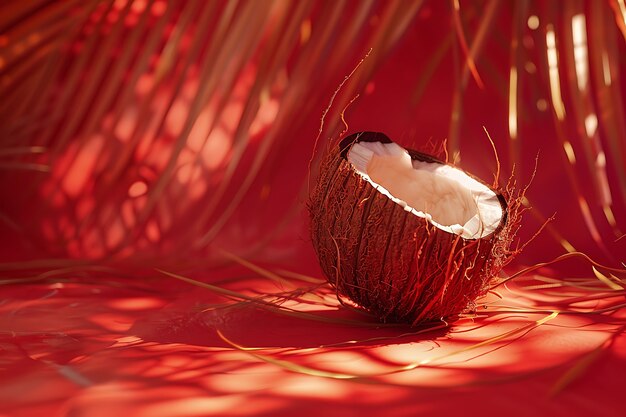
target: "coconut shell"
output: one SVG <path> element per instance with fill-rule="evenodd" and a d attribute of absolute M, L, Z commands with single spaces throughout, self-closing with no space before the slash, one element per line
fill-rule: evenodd
<path fill-rule="evenodd" d="M 365 141 L 391 143 L 390 139 L 382 133 L 362 132 L 347 137 L 331 150 L 321 164 L 318 182 L 311 193 L 309 205 L 312 239 L 323 273 L 341 296 L 348 298 L 383 321 L 404 322 L 414 325 L 424 322 L 445 319 L 450 320 L 462 313 L 474 309 L 476 299 L 486 293 L 492 281 L 511 257 L 509 249 L 514 233 L 510 218 L 510 208 L 504 194 L 494 189 L 503 208 L 503 217 L 498 227 L 493 233 L 478 239 L 466 239 L 438 228 L 425 219 L 407 211 L 378 190 L 354 170 L 347 158 L 347 152 L 354 143 Z M 411 158 L 432 163 L 445 163 L 434 157 L 408 149 Z"/>

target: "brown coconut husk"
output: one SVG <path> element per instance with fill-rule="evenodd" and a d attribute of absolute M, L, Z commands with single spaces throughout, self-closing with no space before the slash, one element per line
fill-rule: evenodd
<path fill-rule="evenodd" d="M 348 298 L 383 321 L 405 322 L 414 325 L 424 322 L 455 318 L 461 313 L 474 309 L 476 300 L 487 292 L 494 279 L 515 253 L 509 249 L 518 226 L 519 198 L 511 200 L 503 190 L 494 190 L 503 209 L 502 220 L 494 232 L 478 239 L 467 239 L 436 227 L 427 220 L 411 213 L 379 191 L 356 171 L 347 159 L 347 152 L 354 143 L 366 141 L 388 143 L 392 142 L 385 134 L 372 132 L 361 132 L 347 137 L 331 150 L 322 163 L 318 181 L 311 193 L 309 204 L 313 245 L 317 253 L 323 273 L 340 295 Z M 433 163 L 445 164 L 438 158 L 417 151 L 407 150 L 412 159 Z"/>

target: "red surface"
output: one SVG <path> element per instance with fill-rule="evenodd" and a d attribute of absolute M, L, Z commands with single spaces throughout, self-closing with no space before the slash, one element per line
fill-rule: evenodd
<path fill-rule="evenodd" d="M 447 415 L 460 412 L 470 416 L 494 415 L 621 416 L 626 409 L 620 398 L 620 386 L 626 366 L 626 338 L 621 333 L 626 322 L 623 312 L 609 316 L 561 315 L 538 327 L 531 324 L 550 314 L 490 313 L 492 306 L 480 312 L 480 318 L 455 322 L 449 328 L 410 334 L 420 330 L 401 327 L 382 327 L 360 315 L 334 306 L 292 304 L 324 318 L 357 320 L 362 326 L 317 322 L 272 312 L 254 304 L 201 312 L 211 303 L 224 301 L 208 291 L 154 276 L 149 285 L 129 286 L 127 281 L 113 280 L 99 283 L 27 284 L 4 287 L 0 327 L 6 329 L 1 336 L 3 385 L 0 394 L 2 416 L 105 416 L 121 413 L 137 416 L 257 415 L 261 416 L 320 415 L 421 415 L 435 412 Z M 289 370 L 276 363 L 268 363 L 251 354 L 258 354 L 323 371 L 366 376 L 355 380 L 341 380 Z M 279 291 L 279 287 L 259 278 L 240 279 L 245 270 L 233 270 L 237 280 L 226 288 L 258 288 L 269 293 Z M 533 291 L 520 292 L 504 291 L 505 301 L 511 305 L 547 304 Z M 434 360 L 412 370 L 380 376 L 403 365 Z M 244 347 L 261 349 L 248 352 L 235 349 L 217 335 L 218 330 L 229 340 Z M 482 347 L 476 344 L 505 334 L 502 338 Z"/>

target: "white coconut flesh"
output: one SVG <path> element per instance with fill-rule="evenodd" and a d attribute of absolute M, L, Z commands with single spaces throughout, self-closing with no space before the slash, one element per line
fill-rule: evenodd
<path fill-rule="evenodd" d="M 407 151 L 395 143 L 367 142 L 358 142 L 351 146 L 347 158 L 355 170 L 382 193 L 411 213 L 427 220 L 439 229 L 455 234 L 467 239 L 478 239 L 493 233 L 499 225 L 503 216 L 503 209 L 495 192 L 485 185 L 469 176 L 461 170 L 448 165 L 412 160 Z"/>

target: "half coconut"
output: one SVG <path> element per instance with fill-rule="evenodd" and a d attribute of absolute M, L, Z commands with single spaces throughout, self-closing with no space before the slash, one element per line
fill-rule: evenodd
<path fill-rule="evenodd" d="M 324 274 L 339 293 L 383 320 L 406 322 L 412 324 L 452 317 L 473 308 L 475 300 L 486 292 L 492 280 L 508 260 L 512 234 L 507 226 L 507 200 L 501 193 L 457 167 L 443 162 L 432 156 L 403 148 L 379 132 L 360 132 L 347 137 L 331 151 L 322 165 L 318 182 L 311 195 L 310 204 L 312 239 Z"/>

